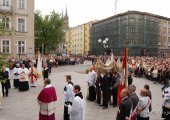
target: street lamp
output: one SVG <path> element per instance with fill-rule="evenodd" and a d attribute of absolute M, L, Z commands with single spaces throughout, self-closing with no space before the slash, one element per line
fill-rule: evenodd
<path fill-rule="evenodd" d="M 105 38 L 104 40 L 100 39 L 98 39 L 98 43 L 102 43 L 104 48 L 108 48 L 109 46 L 108 47 L 107 43 L 109 40 L 109 38 Z"/>
<path fill-rule="evenodd" d="M 64 46 L 66 50 L 66 57 L 67 55 L 67 48 L 69 44 L 67 45 L 68 44 L 64 44 Z"/>

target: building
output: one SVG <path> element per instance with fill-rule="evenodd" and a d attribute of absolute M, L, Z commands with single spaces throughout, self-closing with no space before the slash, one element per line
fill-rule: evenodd
<path fill-rule="evenodd" d="M 75 27 L 70 28 L 66 33 L 66 37 L 67 49 L 67 53 L 72 54 L 83 55 L 87 55 L 89 54 L 90 46 L 89 47 L 90 43 L 90 32 L 91 24 L 94 22 L 89 22 L 81 25 L 79 25 Z"/>
<path fill-rule="evenodd" d="M 23 56 L 33 57 L 34 53 L 34 0 L 0 0 L 0 16 L 1 26 L 2 24 L 0 31 L 0 49 L 2 54 L 4 54 L 14 56 L 20 55 Z"/>
<path fill-rule="evenodd" d="M 70 30 L 69 29 L 69 18 L 67 10 L 67 8 L 66 6 L 65 15 L 63 15 L 63 10 L 62 13 L 62 17 L 64 21 L 63 32 L 64 30 L 64 36 L 61 43 L 59 43 L 58 48 L 57 52 L 58 51 L 60 53 L 66 53 L 66 31 Z"/>
<path fill-rule="evenodd" d="M 170 45 L 170 20 L 160 19 L 160 41 L 158 43 L 159 47 L 159 51 L 158 54 L 160 54 L 162 56 L 167 56 L 168 52 L 170 55 L 170 50 L 169 52 L 170 48 L 169 49 Z"/>
<path fill-rule="evenodd" d="M 152 14 L 144 12 L 134 11 L 127 11 L 129 12 L 122 13 L 99 21 L 92 24 L 91 30 L 91 34 L 90 53 L 93 54 L 103 54 L 107 52 L 105 51 L 112 50 L 115 56 L 116 55 L 123 55 L 123 51 L 125 47 L 129 47 L 129 55 L 149 55 L 154 56 L 159 54 L 162 50 L 162 54 L 167 53 L 170 49 L 170 19 L 165 17 Z M 103 42 L 106 39 L 104 38 L 108 38 L 108 41 L 105 45 L 104 42 L 99 43 L 98 41 L 100 38 Z"/>

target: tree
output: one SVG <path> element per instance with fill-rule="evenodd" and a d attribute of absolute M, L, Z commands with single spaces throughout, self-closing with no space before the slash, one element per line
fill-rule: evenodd
<path fill-rule="evenodd" d="M 54 11 L 49 15 L 42 16 L 41 12 L 40 11 L 36 11 L 35 16 L 35 38 L 36 36 L 35 43 L 35 47 L 41 49 L 41 51 L 45 54 L 47 49 L 49 51 L 53 50 L 57 50 L 56 49 L 59 43 L 63 40 L 64 34 L 63 28 L 64 22 L 63 18 L 59 14 Z"/>

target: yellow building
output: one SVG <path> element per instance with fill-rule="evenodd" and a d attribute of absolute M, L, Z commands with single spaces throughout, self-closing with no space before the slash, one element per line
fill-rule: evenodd
<path fill-rule="evenodd" d="M 75 27 L 70 28 L 66 33 L 67 51 L 67 53 L 71 54 L 84 55 L 88 55 L 90 47 L 90 28 L 93 22 L 87 22 L 89 23 L 84 23 L 86 24 L 79 25 Z"/>

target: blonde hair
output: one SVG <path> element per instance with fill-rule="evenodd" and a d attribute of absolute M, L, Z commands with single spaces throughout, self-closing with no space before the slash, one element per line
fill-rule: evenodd
<path fill-rule="evenodd" d="M 148 96 L 148 91 L 145 89 L 141 89 L 140 94 L 140 95 L 144 97 Z"/>

